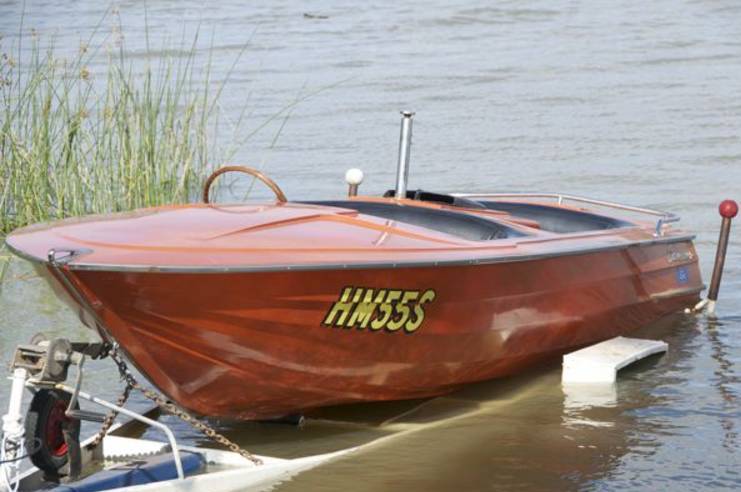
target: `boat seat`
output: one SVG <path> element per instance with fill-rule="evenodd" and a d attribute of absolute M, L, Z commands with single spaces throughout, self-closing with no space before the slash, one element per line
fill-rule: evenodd
<path fill-rule="evenodd" d="M 568 233 L 601 230 L 623 227 L 632 226 L 631 222 L 587 212 L 551 206 L 518 202 L 492 201 L 478 201 L 488 209 L 506 212 L 512 216 L 537 221 L 540 225 L 541 230 L 557 233 Z"/>
<path fill-rule="evenodd" d="M 365 202 L 358 200 L 345 200 L 341 201 L 312 201 L 304 203 L 351 209 L 355 210 L 362 214 L 393 220 L 438 231 L 472 241 L 483 241 L 525 236 L 521 232 L 495 221 L 469 214 L 431 208 L 379 202 Z"/>

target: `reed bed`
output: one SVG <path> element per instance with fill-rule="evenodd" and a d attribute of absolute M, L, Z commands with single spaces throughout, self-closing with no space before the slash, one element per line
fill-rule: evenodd
<path fill-rule="evenodd" d="M 169 203 L 184 203 L 197 197 L 205 177 L 215 165 L 228 156 L 215 156 L 218 132 L 218 99 L 225 82 L 216 84 L 211 81 L 211 54 L 204 63 L 199 63 L 197 37 L 182 50 L 163 50 L 155 55 L 141 54 L 131 61 L 121 40 L 112 40 L 110 35 L 96 46 L 84 42 L 73 56 L 62 57 L 52 38 L 45 41 L 33 34 L 23 37 L 12 46 L 0 39 L 0 225 L 0 237 L 13 229 L 30 223 L 93 213 L 114 212 Z"/>

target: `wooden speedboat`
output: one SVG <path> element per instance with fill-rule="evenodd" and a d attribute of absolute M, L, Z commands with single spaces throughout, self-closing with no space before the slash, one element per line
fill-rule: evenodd
<path fill-rule="evenodd" d="M 467 383 L 507 375 L 554 355 L 625 333 L 696 302 L 703 287 L 692 236 L 669 225 L 677 219 L 668 213 L 562 195 L 456 195 L 406 191 L 404 170 L 400 164 L 400 186 L 386 197 L 353 197 L 333 201 L 289 202 L 273 182 L 263 177 L 279 195 L 275 203 L 225 205 L 205 204 L 179 205 L 37 225 L 14 232 L 6 241 L 14 252 L 37 263 L 104 339 L 118 342 L 130 361 L 170 398 L 198 414 L 246 419 L 269 418 L 340 403 L 418 398 L 442 394 Z"/>

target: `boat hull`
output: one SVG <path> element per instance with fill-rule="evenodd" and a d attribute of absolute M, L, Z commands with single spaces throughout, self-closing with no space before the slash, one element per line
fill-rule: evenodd
<path fill-rule="evenodd" d="M 613 249 L 486 264 L 388 266 L 294 270 L 217 272 L 204 273 L 85 270 L 65 269 L 66 274 L 100 316 L 110 337 L 118 341 L 136 367 L 170 398 L 196 414 L 241 419 L 271 418 L 335 404 L 428 397 L 447 393 L 467 383 L 505 376 L 557 354 L 632 331 L 662 316 L 692 304 L 698 299 L 702 283 L 692 242 L 638 244 Z"/>

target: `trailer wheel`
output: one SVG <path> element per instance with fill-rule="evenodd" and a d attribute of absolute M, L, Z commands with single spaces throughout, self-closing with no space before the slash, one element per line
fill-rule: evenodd
<path fill-rule="evenodd" d="M 49 475 L 56 475 L 59 471 L 68 461 L 68 446 L 65 440 L 63 430 L 68 430 L 79 442 L 80 420 L 68 418 L 65 413 L 70 401 L 70 396 L 65 392 L 45 389 L 41 389 L 34 396 L 25 420 L 26 436 L 26 448 L 33 451 L 30 458 L 34 465 Z"/>

